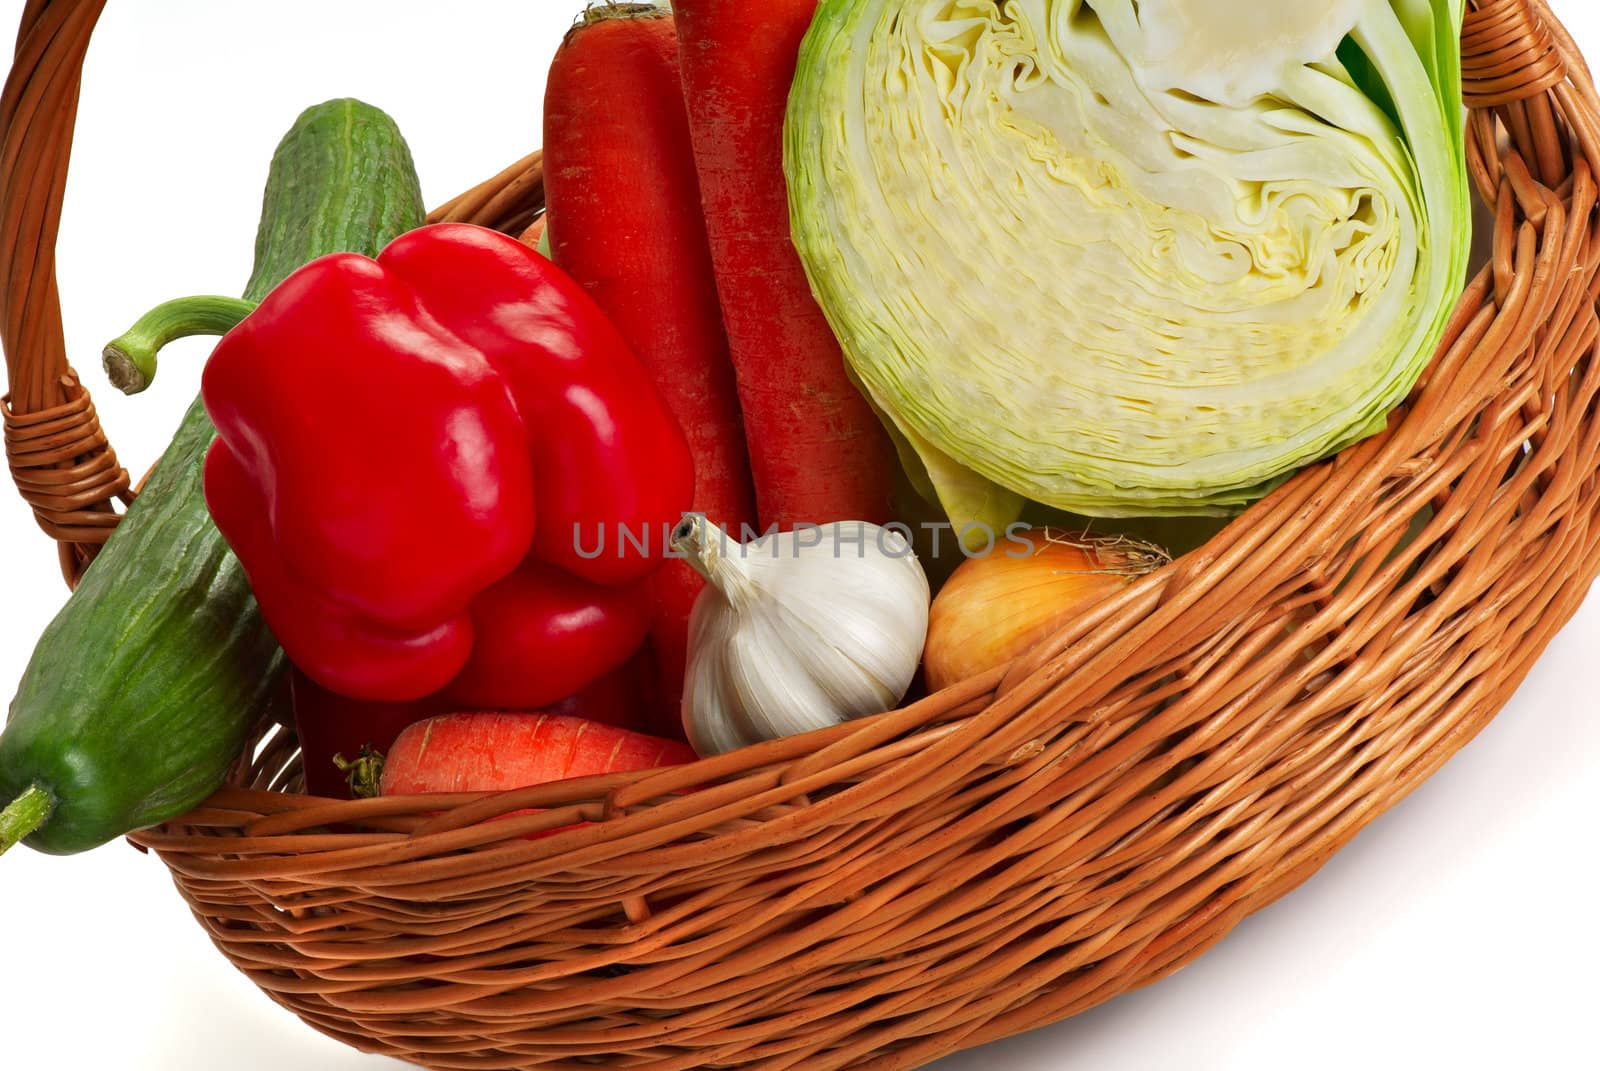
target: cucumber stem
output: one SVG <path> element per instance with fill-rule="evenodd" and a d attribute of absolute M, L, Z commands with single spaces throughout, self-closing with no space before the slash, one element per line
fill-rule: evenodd
<path fill-rule="evenodd" d="M 39 829 L 49 817 L 55 801 L 50 793 L 37 785 L 32 785 L 0 813 L 0 855 Z"/>
<path fill-rule="evenodd" d="M 156 306 L 139 319 L 129 330 L 108 345 L 103 352 L 104 367 L 113 385 L 129 396 L 145 390 L 156 375 L 158 353 L 164 346 L 177 339 L 198 335 L 224 335 L 254 310 L 257 304 L 244 299 L 218 296 L 196 296 L 175 299 Z"/>

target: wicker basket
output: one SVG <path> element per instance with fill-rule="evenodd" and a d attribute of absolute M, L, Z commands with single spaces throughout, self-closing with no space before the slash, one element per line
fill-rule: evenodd
<path fill-rule="evenodd" d="M 267 727 L 226 788 L 186 818 L 133 838 L 159 854 L 216 945 L 272 998 L 334 1038 L 437 1068 L 626 1067 L 905 1068 L 1071 1015 L 1179 969 L 1251 913 L 1289 891 L 1465 744 L 1497 712 L 1600 572 L 1599 227 L 1592 161 L 1600 160 L 1600 100 L 1575 46 L 1541 0 L 1472 0 L 1464 41 L 1471 177 L 1494 214 L 1492 262 L 1468 287 L 1428 374 L 1385 433 L 1305 471 L 1212 540 L 1012 666 L 894 713 L 678 768 L 501 794 L 340 802 L 302 796 L 294 740 Z M 15 480 L 75 577 L 110 533 L 130 489 L 66 360 L 52 266 L 83 51 L 104 0 L 29 0 L 0 113 L 0 299 L 9 384 L 5 439 Z M 538 206 L 535 156 L 446 207 L 449 215 L 514 229 Z M 522 835 L 582 819 L 595 823 L 534 840 Z M 530 805 L 544 812 L 488 821 Z"/>

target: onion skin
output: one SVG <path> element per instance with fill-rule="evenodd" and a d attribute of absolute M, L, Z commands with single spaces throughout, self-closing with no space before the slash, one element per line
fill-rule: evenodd
<path fill-rule="evenodd" d="M 923 663 L 929 691 L 937 691 L 1014 661 L 1064 627 L 1072 619 L 1147 574 L 1169 563 L 1171 558 L 1158 547 L 1120 537 L 1102 537 L 1051 529 L 1036 529 L 1012 537 L 985 556 L 968 559 L 959 566 L 932 603 Z"/>

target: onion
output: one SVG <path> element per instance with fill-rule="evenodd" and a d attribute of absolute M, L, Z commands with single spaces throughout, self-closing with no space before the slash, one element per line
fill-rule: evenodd
<path fill-rule="evenodd" d="M 931 605 L 924 659 L 928 687 L 936 691 L 1013 661 L 1065 626 L 1074 617 L 1141 577 L 1169 563 L 1171 558 L 1159 547 L 1122 537 L 1100 537 L 1045 528 L 1016 535 L 987 555 L 962 562 Z"/>

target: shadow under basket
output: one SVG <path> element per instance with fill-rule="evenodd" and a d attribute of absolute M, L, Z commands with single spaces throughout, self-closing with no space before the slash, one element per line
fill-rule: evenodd
<path fill-rule="evenodd" d="M 1470 177 L 1493 217 L 1491 262 L 1468 285 L 1430 368 L 1385 432 L 1304 471 L 1201 548 L 1143 580 L 1010 667 L 886 715 L 680 767 L 498 794 L 337 802 L 303 795 L 293 737 L 266 725 L 223 789 L 194 813 L 131 838 L 159 856 L 219 949 L 273 999 L 319 1030 L 357 1047 L 437 1068 L 906 1068 L 1066 1017 L 1181 968 L 1251 913 L 1287 893 L 1469 741 L 1499 710 L 1600 573 L 1596 161 L 1600 159 L 1600 100 L 1579 52 L 1542 0 L 1473 0 L 1464 36 Z M 2 113 L 0 296 L 10 389 L 5 432 L 14 476 L 73 578 L 111 531 L 129 487 L 65 358 L 52 252 L 85 48 L 104 0 L 29 0 Z M 434 214 L 517 230 L 539 210 L 542 193 L 537 153 Z"/>

